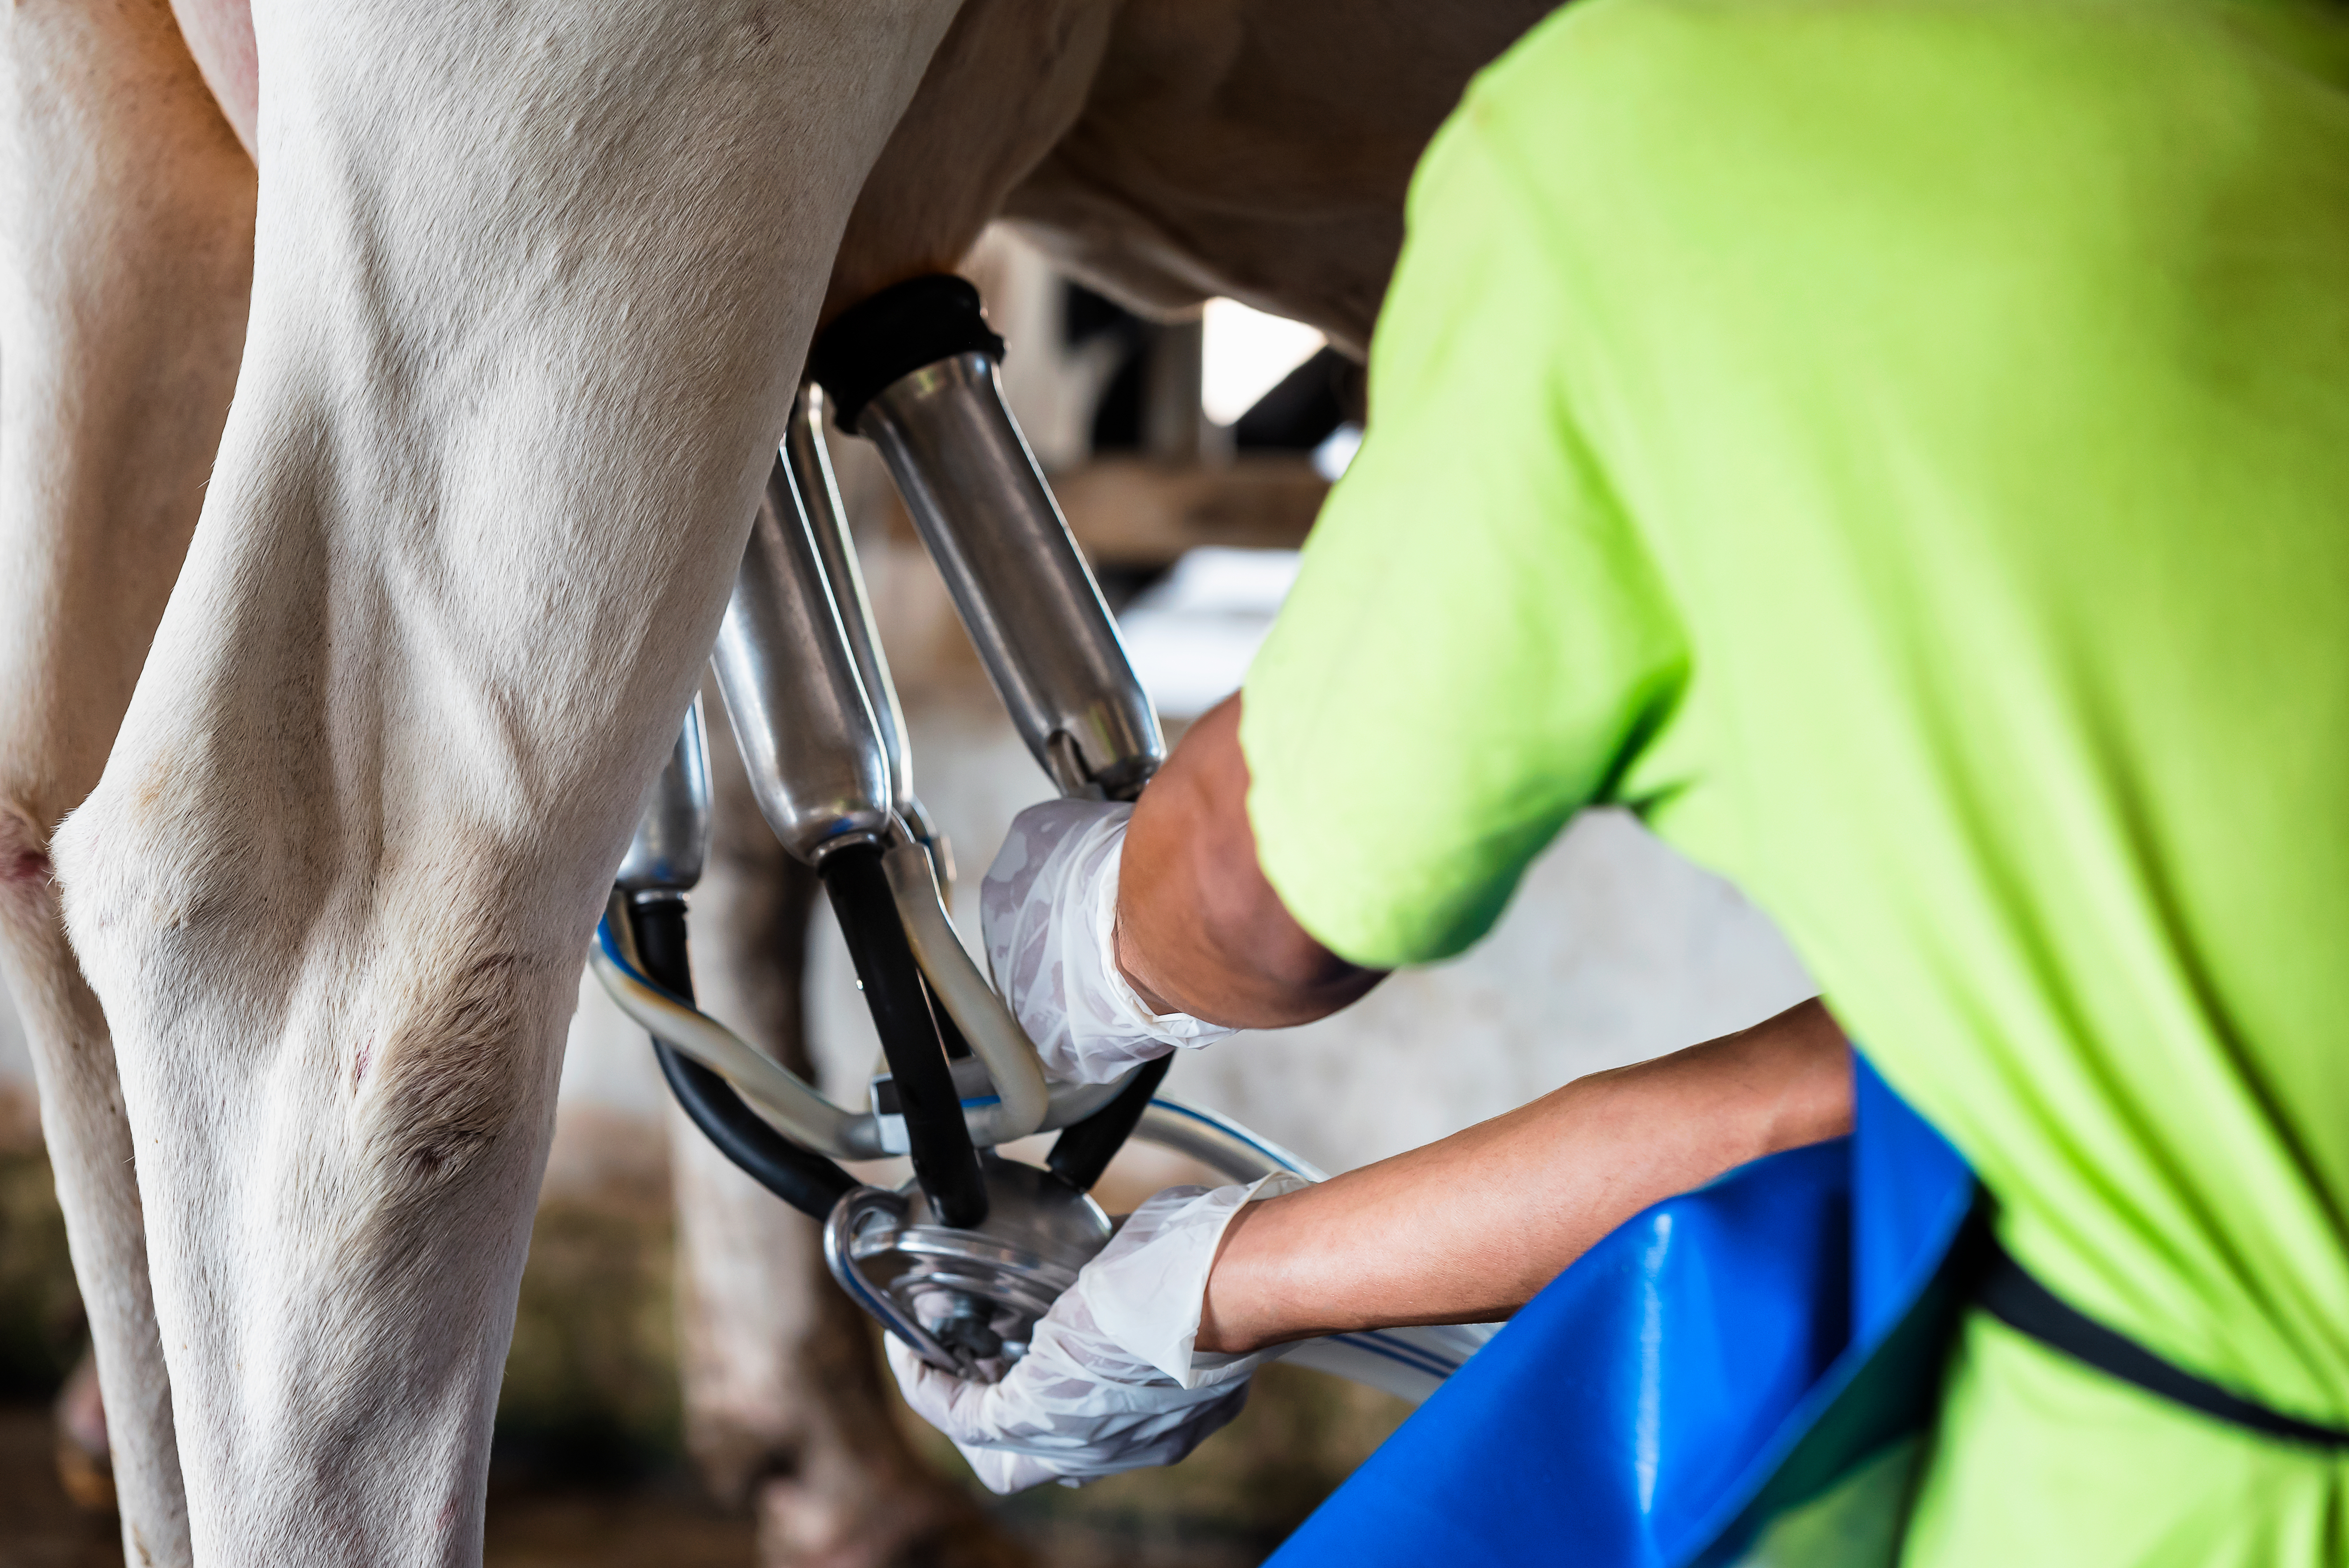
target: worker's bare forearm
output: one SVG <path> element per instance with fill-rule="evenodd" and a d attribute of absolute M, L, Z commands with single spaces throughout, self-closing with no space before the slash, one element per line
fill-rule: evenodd
<path fill-rule="evenodd" d="M 1487 1321 L 1506 1316 L 1617 1226 L 1658 1200 L 1695 1188 L 1745 1161 L 1847 1132 L 1852 1118 L 1848 1044 L 1825 1007 L 1814 1000 L 1744 1032 L 1644 1064 L 1582 1078 L 1532 1104 L 1441 1141 L 1291 1195 L 1251 1205 L 1232 1222 L 1208 1284 L 1198 1344 L 1201 1351 L 1240 1352 L 1313 1334 L 1417 1324 Z"/>
<path fill-rule="evenodd" d="M 1178 1011 L 1235 1027 L 1282 1027 L 1317 1020 L 1361 998 L 1383 974 L 1349 963 L 1322 946 L 1292 918 L 1261 871 L 1246 805 L 1249 777 L 1237 736 L 1241 700 L 1236 694 L 1196 722 L 1140 801 L 1129 828 L 1122 858 L 1116 948 L 1120 967 L 1145 1001 L 1161 1012 Z"/>
<path fill-rule="evenodd" d="M 1433 1145 L 1299 1193 L 1247 1207 L 1232 1224 L 1207 1288 L 1199 1348 L 1237 1352 L 1317 1334 L 1378 1326 L 1490 1320 L 1516 1310 L 1575 1258 L 1639 1210 L 1760 1156 L 1834 1136 L 1850 1125 L 1849 1049 L 1834 1021 L 1816 1001 L 1734 1035 L 1636 1066 L 1583 1078 L 1529 1106 Z M 1123 850 L 1115 939 L 1119 966 L 1150 1005 L 1239 1027 L 1279 1027 L 1319 1018 L 1361 997 L 1382 976 L 1331 954 L 1293 919 L 1261 871 L 1246 805 L 1249 773 L 1238 742 L 1240 699 L 1234 697 L 1197 722 L 1137 805 Z"/>

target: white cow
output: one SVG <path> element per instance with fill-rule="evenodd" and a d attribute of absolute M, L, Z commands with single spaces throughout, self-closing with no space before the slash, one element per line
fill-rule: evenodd
<path fill-rule="evenodd" d="M 202 80 L 168 9 L 159 2 L 117 7 L 18 7 L 9 13 L 5 81 L 6 265 L 0 280 L 0 958 L 24 1015 L 42 1089 L 43 1121 L 110 1408 L 127 1554 L 133 1563 L 185 1563 L 189 1538 L 163 1348 L 151 1307 L 140 1183 L 107 1020 L 67 948 L 47 859 L 51 829 L 96 784 L 193 528 L 244 342 L 255 209 L 254 167 Z"/>
<path fill-rule="evenodd" d="M 128 1542 L 137 1562 L 471 1562 L 478 1557 L 486 1441 L 579 955 L 632 815 L 709 641 L 851 203 L 955 12 L 951 3 L 513 6 L 259 7 L 258 200 L 246 254 L 221 200 L 173 228 L 182 193 L 249 181 L 156 6 L 18 7 L 9 24 L 16 238 L 5 351 L 10 606 L 10 750 L 12 950 L 52 941 L 46 833 L 113 741 L 98 785 L 53 840 L 74 946 L 96 998 L 14 961 L 32 1020 L 119 1437 Z M 212 444 L 174 405 L 206 399 L 216 421 L 240 335 L 244 354 L 197 527 L 120 729 L 80 756 L 44 754 L 38 738 L 129 684 Z M 81 535 L 60 540 L 48 496 L 88 496 L 76 465 L 135 476 Z M 98 679 L 40 669 L 94 656 Z"/>
<path fill-rule="evenodd" d="M 1319 4 L 790 3 L 260 7 L 92 0 L 15 8 L 6 26 L 7 257 L 0 358 L 0 948 L 35 1043 L 46 1122 L 108 1395 L 128 1549 L 140 1563 L 474 1560 L 488 1434 L 576 964 L 637 800 L 702 659 L 818 313 L 954 259 L 999 206 L 1037 221 L 1080 269 L 1160 305 L 1226 292 L 1303 317 L 1359 347 L 1392 265 L 1407 169 L 1463 81 L 1541 9 L 1495 3 L 1438 16 Z"/>

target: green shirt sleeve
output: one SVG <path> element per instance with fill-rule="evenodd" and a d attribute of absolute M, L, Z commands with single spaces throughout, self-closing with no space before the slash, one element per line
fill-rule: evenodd
<path fill-rule="evenodd" d="M 1372 344 L 1367 439 L 1317 522 L 1296 587 L 1246 680 L 1240 739 L 1253 775 L 1248 807 L 1264 871 L 1294 916 L 1330 950 L 1356 963 L 1389 968 L 1447 957 L 1475 942 L 1495 922 L 1527 864 L 1582 806 L 1612 798 L 1633 752 L 1671 707 L 1688 663 L 1682 637 L 1654 571 L 1578 429 L 1564 369 L 1574 309 L 1534 199 L 1483 126 L 1474 93 L 1422 161 L 1408 207 L 1409 235 Z"/>

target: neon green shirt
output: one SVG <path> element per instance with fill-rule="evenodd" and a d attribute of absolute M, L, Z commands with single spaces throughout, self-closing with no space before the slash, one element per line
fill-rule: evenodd
<path fill-rule="evenodd" d="M 1773 912 L 1885 1075 L 1960 1146 L 2002 1202 L 2004 1241 L 2051 1288 L 2180 1365 L 2292 1415 L 2349 1426 L 2349 11 L 2292 0 L 1589 0 L 1553 17 L 1482 78 L 1426 155 L 1410 199 L 1410 236 L 1372 348 L 1369 437 L 1315 531 L 1298 587 L 1247 680 L 1243 729 L 1262 863 L 1297 918 L 1341 955 L 1386 967 L 1451 955 L 1488 929 L 1530 858 L 1584 805 L 1620 801 Z M 1995 1564 L 2339 1561 L 2349 1550 L 2349 1464 L 2218 1427 L 1976 1321 L 1968 1330 L 1909 1547 L 1912 1561 Z"/>

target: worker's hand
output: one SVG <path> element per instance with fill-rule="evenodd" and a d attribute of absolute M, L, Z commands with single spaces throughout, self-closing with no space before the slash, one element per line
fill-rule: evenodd
<path fill-rule="evenodd" d="M 1115 954 L 1115 918 L 1122 853 L 1131 805 L 1063 799 L 1034 806 L 1019 815 L 981 886 L 981 916 L 987 950 L 999 990 L 1040 1052 L 1049 1076 L 1064 1081 L 1106 1084 L 1134 1065 L 1182 1047 L 1202 1047 L 1235 1032 L 1182 1013 L 1154 1013 L 1120 971 Z"/>
<path fill-rule="evenodd" d="M 1245 1203 L 1307 1185 L 1296 1178 L 1279 1174 L 1247 1187 L 1168 1189 L 1143 1203 L 1037 1325 L 1027 1355 L 996 1385 L 968 1381 L 929 1366 L 893 1336 L 886 1352 L 909 1405 L 955 1443 L 989 1490 L 1006 1495 L 1054 1479 L 1070 1482 L 1177 1460 L 1239 1413 L 1248 1379 L 1266 1355 L 1234 1356 L 1194 1353 L 1205 1290 L 1224 1231 Z"/>

